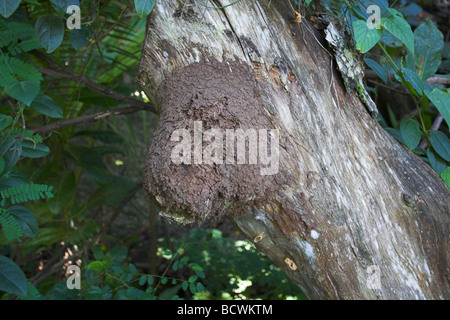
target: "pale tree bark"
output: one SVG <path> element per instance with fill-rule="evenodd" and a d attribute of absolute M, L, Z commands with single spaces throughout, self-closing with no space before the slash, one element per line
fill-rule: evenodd
<path fill-rule="evenodd" d="M 165 216 L 180 223 L 205 220 L 223 213 L 228 215 L 237 228 L 277 265 L 312 299 L 450 299 L 450 290 L 448 269 L 449 215 L 450 191 L 429 165 L 406 149 L 381 128 L 366 110 L 356 92 L 346 92 L 325 41 L 323 31 L 317 30 L 306 20 L 296 24 L 292 7 L 285 1 L 242 1 L 222 9 L 203 8 L 192 1 L 158 0 L 148 21 L 147 32 L 140 65 L 139 83 L 150 98 L 161 106 L 161 120 L 154 138 L 160 137 L 150 150 L 146 178 L 147 192 L 159 205 Z M 228 107 L 231 117 L 240 117 L 239 112 L 231 108 L 236 98 L 230 92 L 240 86 L 258 110 L 246 104 L 248 118 L 258 118 L 262 114 L 269 120 L 254 122 L 279 130 L 279 174 L 257 180 L 259 187 L 249 184 L 247 198 L 240 197 L 242 183 L 227 177 L 235 193 L 222 192 L 204 164 L 196 164 L 192 172 L 188 165 L 175 165 L 164 150 L 164 143 L 173 147 L 168 129 L 174 130 L 176 121 L 187 127 L 193 122 L 178 119 L 176 108 L 182 108 L 186 118 L 202 119 L 203 113 L 186 111 L 186 105 L 192 104 L 196 111 L 209 106 L 223 115 Z M 208 1 L 208 6 L 221 7 L 230 2 L 226 1 Z M 250 176 L 223 169 L 243 180 L 251 180 Z M 215 118 L 206 112 L 205 123 L 211 123 Z M 181 107 L 184 95 L 189 103 Z M 204 201 L 205 210 L 197 210 Z M 210 178 L 202 180 L 202 172 Z M 215 92 L 203 97 L 204 92 Z"/>

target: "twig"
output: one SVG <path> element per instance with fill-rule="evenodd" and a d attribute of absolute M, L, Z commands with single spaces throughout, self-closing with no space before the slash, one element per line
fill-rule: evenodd
<path fill-rule="evenodd" d="M 112 116 L 124 115 L 133 113 L 144 110 L 149 111 L 146 107 L 138 106 L 127 106 L 129 107 L 117 108 L 113 109 L 104 111 L 89 115 L 85 115 L 75 118 L 60 121 L 39 127 L 35 128 L 30 128 L 36 133 L 42 134 L 45 133 L 60 129 L 65 127 L 77 125 L 83 123 L 93 122 Z"/>
<path fill-rule="evenodd" d="M 63 259 L 64 262 L 60 261 L 60 262 L 56 264 L 57 261 L 69 246 L 70 245 L 66 243 L 60 248 L 59 249 L 57 253 L 47 262 L 42 270 L 34 277 L 32 281 L 35 286 L 36 286 L 47 278 L 59 269 L 60 265 L 61 266 L 68 261 L 64 260 Z M 72 256 L 70 260 L 74 260 Z"/>
<path fill-rule="evenodd" d="M 430 132 L 438 130 L 444 119 L 442 115 L 440 113 L 435 119 L 429 130 Z M 419 147 L 425 149 L 427 146 L 427 139 L 423 138 L 421 142 L 420 141 Z"/>
<path fill-rule="evenodd" d="M 126 96 L 116 92 L 107 87 L 97 83 L 92 80 L 78 74 L 69 68 L 61 65 L 55 62 L 50 58 L 44 54 L 36 50 L 32 50 L 31 53 L 47 63 L 47 67 L 38 68 L 40 72 L 53 77 L 79 83 L 85 86 L 95 92 L 109 97 L 115 100 L 128 105 L 140 107 L 153 113 L 157 113 L 155 107 L 151 103 L 147 103 L 130 96 Z"/>
<path fill-rule="evenodd" d="M 390 86 L 379 82 L 372 79 L 367 79 L 367 81 L 372 83 L 376 85 L 387 89 L 398 93 L 404 95 L 408 96 L 411 95 L 407 92 L 402 91 L 397 89 L 393 86 Z"/>
<path fill-rule="evenodd" d="M 450 79 L 448 78 L 441 77 L 437 75 L 438 76 L 433 76 L 428 78 L 426 81 L 428 83 L 432 83 L 446 85 L 450 85 Z M 372 70 L 368 69 L 367 68 L 364 72 L 365 78 L 368 80 L 377 80 L 381 78 L 377 75 L 377 73 Z"/>

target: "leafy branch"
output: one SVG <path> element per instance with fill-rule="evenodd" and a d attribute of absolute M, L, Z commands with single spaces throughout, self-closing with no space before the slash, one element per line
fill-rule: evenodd
<path fill-rule="evenodd" d="M 138 110 L 146 110 L 157 114 L 155 107 L 149 102 L 144 102 L 135 98 L 130 96 L 126 96 L 116 92 L 109 88 L 99 84 L 90 79 L 78 74 L 69 68 L 61 65 L 55 62 L 46 55 L 36 50 L 31 51 L 31 53 L 40 59 L 47 63 L 47 68 L 43 67 L 39 68 L 39 71 L 44 74 L 60 79 L 72 81 L 83 85 L 95 92 L 111 98 L 119 102 L 141 108 Z"/>

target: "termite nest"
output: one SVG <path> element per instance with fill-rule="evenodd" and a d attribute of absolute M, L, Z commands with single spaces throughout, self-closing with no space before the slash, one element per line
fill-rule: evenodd
<path fill-rule="evenodd" d="M 245 144 L 245 163 L 238 163 L 239 147 L 238 139 L 233 138 L 232 148 L 227 143 L 227 132 L 262 133 L 267 132 L 267 155 L 275 162 L 275 148 L 274 129 L 266 116 L 261 99 L 261 93 L 253 72 L 247 65 L 237 59 L 220 62 L 212 58 L 183 67 L 175 68 L 157 88 L 157 102 L 161 110 L 159 122 L 153 138 L 146 162 L 144 187 L 150 198 L 154 200 L 165 216 L 179 223 L 201 222 L 217 218 L 225 214 L 241 215 L 245 214 L 249 205 L 257 205 L 273 198 L 283 185 L 283 178 L 282 168 L 274 167 L 276 163 L 267 163 L 258 152 L 256 163 L 250 161 L 250 153 L 261 146 L 261 135 L 257 136 L 259 144 L 255 145 L 249 137 Z M 216 162 L 207 161 L 209 152 Z M 267 169 L 273 169 L 277 171 L 267 174 Z M 215 132 L 212 138 L 208 133 Z M 230 156 L 231 148 L 234 152 Z M 215 148 L 210 147 L 214 143 Z"/>

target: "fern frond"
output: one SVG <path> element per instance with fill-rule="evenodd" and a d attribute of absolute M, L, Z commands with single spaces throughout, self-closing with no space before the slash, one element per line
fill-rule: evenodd
<path fill-rule="evenodd" d="M 28 80 L 39 82 L 43 79 L 41 74 L 36 67 L 19 59 L 12 57 L 4 56 L 0 56 L 0 87 L 5 87 L 9 83 L 13 83 L 17 81 Z"/>
<path fill-rule="evenodd" d="M 0 224 L 1 224 L 4 231 L 5 235 L 8 240 L 8 241 L 19 240 L 22 235 L 23 235 L 23 231 L 19 224 L 18 223 L 15 217 L 10 214 L 6 209 L 0 208 Z"/>
<path fill-rule="evenodd" d="M 12 135 L 10 136 L 15 136 L 17 135 L 24 138 L 25 139 L 34 141 L 34 143 L 39 144 L 37 143 L 42 143 L 43 139 L 42 138 L 39 134 L 35 134 L 32 130 L 20 128 L 21 127 L 14 127 L 16 128 L 12 128 L 8 131 L 2 131 L 0 134 L 1 136 Z"/>
<path fill-rule="evenodd" d="M 33 26 L 31 24 L 23 23 L 12 22 L 0 25 L 0 48 L 8 45 L 19 40 L 30 39 L 35 39 L 35 34 Z"/>
<path fill-rule="evenodd" d="M 37 40 L 35 39 L 27 39 L 29 40 L 24 40 L 11 43 L 8 47 L 8 51 L 14 56 L 24 52 L 27 52 L 40 47 L 41 46 Z"/>
<path fill-rule="evenodd" d="M 40 184 L 24 184 L 19 186 L 8 188 L 1 191 L 0 193 L 2 200 L 10 199 L 13 204 L 24 202 L 32 200 L 36 200 L 48 198 L 54 198 L 52 193 L 53 187 L 48 185 Z"/>

